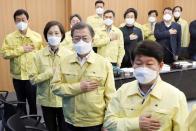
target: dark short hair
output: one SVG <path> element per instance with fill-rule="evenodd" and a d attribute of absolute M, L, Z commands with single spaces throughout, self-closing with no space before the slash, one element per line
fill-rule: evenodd
<path fill-rule="evenodd" d="M 29 19 L 29 15 L 27 11 L 23 9 L 19 9 L 15 11 L 13 17 L 14 17 L 14 21 L 16 21 L 16 16 L 19 16 L 23 14 L 26 16 L 27 20 Z"/>
<path fill-rule="evenodd" d="M 95 2 L 95 6 L 100 3 L 103 4 L 104 7 L 105 4 L 103 0 L 98 0 Z"/>
<path fill-rule="evenodd" d="M 163 11 L 163 14 L 165 10 L 169 10 L 172 11 L 172 8 L 170 7 L 165 7 Z"/>
<path fill-rule="evenodd" d="M 158 14 L 157 10 L 151 10 L 148 12 L 148 16 L 149 16 L 153 13 L 155 13 L 156 16 L 158 16 Z"/>
<path fill-rule="evenodd" d="M 124 15 L 124 19 L 125 19 L 127 14 L 131 12 L 134 13 L 135 19 L 137 19 L 138 14 L 136 9 L 132 8 L 128 8 L 125 12 Z"/>
<path fill-rule="evenodd" d="M 76 30 L 85 29 L 83 28 L 88 28 L 89 31 L 92 38 L 95 36 L 95 33 L 92 27 L 89 25 L 83 22 L 78 22 L 80 23 L 77 23 L 72 27 L 71 32 L 71 37 L 73 38 L 74 31 Z"/>
<path fill-rule="evenodd" d="M 183 9 L 181 6 L 176 6 L 173 8 L 173 12 L 174 12 L 176 8 L 180 8 L 180 9 L 182 13 Z"/>
<path fill-rule="evenodd" d="M 81 22 L 82 20 L 82 19 L 80 15 L 78 14 L 74 14 L 70 16 L 70 23 L 71 21 L 74 17 L 77 17 Z"/>
<path fill-rule="evenodd" d="M 112 10 L 107 10 L 102 14 L 104 15 L 110 13 L 112 13 L 115 18 L 115 12 Z"/>
<path fill-rule="evenodd" d="M 150 57 L 153 57 L 159 62 L 157 63 L 161 63 L 163 61 L 164 55 L 163 49 L 161 45 L 158 43 L 154 41 L 149 40 L 145 40 L 140 43 L 138 45 L 133 52 L 132 57 L 132 61 L 134 61 L 135 57 L 138 55 L 142 55 Z"/>
<path fill-rule="evenodd" d="M 45 39 L 48 43 L 47 34 L 49 30 L 52 26 L 58 26 L 60 30 L 62 36 L 61 41 L 62 42 L 64 40 L 65 36 L 65 31 L 63 26 L 60 22 L 56 21 L 49 21 L 45 26 L 45 27 L 43 32 L 44 36 Z"/>

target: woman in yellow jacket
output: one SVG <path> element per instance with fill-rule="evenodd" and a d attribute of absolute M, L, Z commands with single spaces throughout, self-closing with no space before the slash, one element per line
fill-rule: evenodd
<path fill-rule="evenodd" d="M 59 22 L 55 21 L 51 21 L 46 24 L 46 25 L 44 29 L 44 37 L 48 44 L 48 46 L 38 52 L 35 57 L 34 60 L 30 73 L 30 77 L 31 83 L 37 86 L 37 100 L 38 102 L 41 106 L 43 114 L 44 119 L 47 127 L 49 131 L 57 131 L 59 128 L 59 131 L 63 131 L 64 127 L 64 120 L 62 108 L 62 99 L 59 97 L 53 94 L 50 87 L 50 82 L 53 76 L 53 73 L 55 69 L 59 64 L 60 58 L 65 56 L 72 53 L 71 52 L 65 48 L 59 48 L 60 42 L 62 42 L 65 37 L 65 32 L 63 26 Z"/>

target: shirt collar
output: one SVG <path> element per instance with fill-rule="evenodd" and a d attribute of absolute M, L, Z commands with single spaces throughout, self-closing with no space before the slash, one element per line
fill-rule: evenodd
<path fill-rule="evenodd" d="M 95 63 L 95 57 L 94 56 L 95 54 L 93 50 L 90 51 L 90 52 L 86 57 L 87 62 L 93 64 L 91 63 Z M 73 59 L 71 59 L 70 58 L 69 63 L 76 63 L 77 62 L 78 63 L 79 62 L 77 53 L 75 52 L 73 55 Z"/>
<path fill-rule="evenodd" d="M 157 22 L 151 23 L 150 22 L 148 23 L 150 27 L 152 25 L 155 26 Z"/>
<path fill-rule="evenodd" d="M 94 17 L 98 19 L 104 19 L 101 17 L 97 14 L 95 14 Z"/>
<path fill-rule="evenodd" d="M 79 62 L 82 67 L 85 63 L 86 63 L 90 56 L 90 52 L 88 55 L 82 58 L 77 55 L 78 62 Z"/>
<path fill-rule="evenodd" d="M 110 31 L 114 32 L 115 30 L 115 28 L 112 24 Z M 105 26 L 104 24 L 104 28 L 103 26 L 101 30 L 103 31 L 107 31 Z"/>
<path fill-rule="evenodd" d="M 152 86 L 151 85 L 150 89 L 148 89 L 147 93 L 143 92 L 141 88 L 140 89 L 140 85 L 138 89 L 141 95 L 144 97 L 148 96 L 149 93 L 150 95 L 150 93 L 153 89 L 155 86 L 157 82 L 157 79 Z"/>

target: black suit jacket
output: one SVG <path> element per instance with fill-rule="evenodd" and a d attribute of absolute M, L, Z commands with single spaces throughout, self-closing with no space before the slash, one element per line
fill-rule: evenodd
<path fill-rule="evenodd" d="M 177 55 L 178 56 L 180 52 L 181 44 L 181 27 L 178 23 L 172 22 L 171 26 L 170 27 L 166 27 L 164 22 L 163 21 L 161 22 L 156 23 L 155 28 L 154 34 L 157 42 L 161 44 L 162 46 L 166 45 L 170 45 L 171 49 L 172 49 L 171 51 L 173 55 Z M 170 29 L 172 28 L 177 30 L 177 34 L 174 35 L 170 35 L 169 30 Z M 168 42 L 169 40 L 169 44 Z"/>
<path fill-rule="evenodd" d="M 191 56 L 195 54 L 196 54 L 196 20 L 195 20 L 191 22 L 190 25 L 189 29 L 190 33 L 190 41 L 189 48 L 190 54 Z"/>

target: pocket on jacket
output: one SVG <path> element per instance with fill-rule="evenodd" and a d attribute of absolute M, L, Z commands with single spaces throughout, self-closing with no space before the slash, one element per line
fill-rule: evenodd
<path fill-rule="evenodd" d="M 172 125 L 172 123 L 173 111 L 168 109 L 154 108 L 156 109 L 153 109 L 151 113 L 152 117 L 153 118 L 160 121 L 161 125 L 161 129 L 159 130 L 164 130 L 171 127 Z"/>
<path fill-rule="evenodd" d="M 103 86 L 104 84 L 104 76 L 100 74 L 96 74 L 95 72 L 91 73 L 87 73 L 85 76 L 85 80 L 95 80 L 99 82 L 100 86 Z"/>
<path fill-rule="evenodd" d="M 77 74 L 73 72 L 63 72 L 63 74 L 62 72 L 63 76 L 67 83 L 74 83 L 80 81 L 78 80 L 79 78 L 78 74 Z"/>
<path fill-rule="evenodd" d="M 15 58 L 11 60 L 10 63 L 10 69 L 13 74 L 18 75 L 21 73 L 21 65 L 19 64 L 20 60 L 20 58 Z"/>

